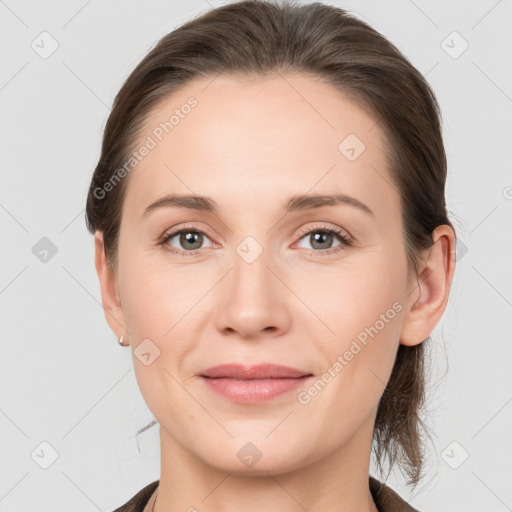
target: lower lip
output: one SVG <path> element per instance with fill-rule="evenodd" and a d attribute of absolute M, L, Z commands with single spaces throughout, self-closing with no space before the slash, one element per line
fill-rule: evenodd
<path fill-rule="evenodd" d="M 312 376 L 305 376 L 300 378 L 281 378 L 263 379 L 241 380 L 229 378 L 212 378 L 202 377 L 202 379 L 213 391 L 234 402 L 247 404 L 264 402 L 272 399 L 282 394 L 295 390 L 303 385 Z"/>

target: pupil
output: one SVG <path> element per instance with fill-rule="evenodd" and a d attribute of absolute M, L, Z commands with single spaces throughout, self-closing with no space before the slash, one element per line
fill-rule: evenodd
<path fill-rule="evenodd" d="M 322 233 L 318 232 L 314 234 L 313 235 L 314 241 L 312 244 L 313 248 L 318 241 L 321 245 L 321 243 L 325 243 L 325 240 L 330 241 L 333 235 L 330 233 Z M 321 249 L 326 247 L 316 247 Z"/>
<path fill-rule="evenodd" d="M 186 232 L 188 233 L 183 233 L 181 237 L 181 241 L 182 245 L 186 247 L 185 242 L 194 245 L 194 239 L 196 239 L 195 243 L 196 245 L 192 247 L 188 247 L 192 249 L 197 249 L 201 247 L 202 243 L 202 236 L 200 233 L 194 232 Z M 199 239 L 199 241 L 196 240 Z"/>

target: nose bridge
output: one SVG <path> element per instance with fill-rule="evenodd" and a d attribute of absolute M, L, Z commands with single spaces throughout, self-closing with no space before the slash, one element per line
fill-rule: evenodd
<path fill-rule="evenodd" d="M 228 276 L 221 292 L 224 296 L 220 301 L 221 305 L 217 313 L 217 327 L 221 330 L 230 329 L 236 331 L 243 336 L 253 336 L 265 329 L 271 328 L 281 330 L 287 322 L 288 317 L 282 293 L 278 286 L 283 286 L 268 267 L 272 267 L 273 256 L 269 250 L 253 236 L 246 236 L 234 249 L 232 264 L 232 269 Z"/>
<path fill-rule="evenodd" d="M 262 244 L 254 236 L 250 235 L 242 240 L 235 248 L 235 252 L 233 256 L 233 270 L 231 278 L 232 293 L 236 294 L 238 300 L 243 301 L 245 297 L 255 300 L 264 300 L 268 301 L 272 298 L 267 295 L 272 293 L 271 273 L 267 267 L 272 259 L 272 255 L 269 249 Z"/>

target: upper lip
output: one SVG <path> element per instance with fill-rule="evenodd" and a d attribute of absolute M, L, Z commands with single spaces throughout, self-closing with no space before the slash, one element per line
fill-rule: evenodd
<path fill-rule="evenodd" d="M 251 366 L 233 363 L 235 364 L 223 364 L 209 368 L 201 373 L 200 375 L 204 377 L 215 378 L 232 378 L 242 380 L 280 378 L 298 378 L 312 374 L 294 368 L 273 364 L 262 364 Z"/>

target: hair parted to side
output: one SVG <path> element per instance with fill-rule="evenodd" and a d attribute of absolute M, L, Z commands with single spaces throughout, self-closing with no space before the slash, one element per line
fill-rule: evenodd
<path fill-rule="evenodd" d="M 447 215 L 444 192 L 447 168 L 441 129 L 441 113 L 435 95 L 422 75 L 396 47 L 378 32 L 343 9 L 317 2 L 303 5 L 259 0 L 234 2 L 211 10 L 179 27 L 163 37 L 134 69 L 118 93 L 105 127 L 100 158 L 93 175 L 87 197 L 86 224 L 90 232 L 103 231 L 106 255 L 113 271 L 117 271 L 119 230 L 123 203 L 129 176 L 123 179 L 102 198 L 97 192 L 129 158 L 141 133 L 144 123 L 152 109 L 172 93 L 196 78 L 215 77 L 221 73 L 240 78 L 269 75 L 288 71 L 311 74 L 334 86 L 362 108 L 371 113 L 386 135 L 389 166 L 394 185 L 400 194 L 408 270 L 417 276 L 422 251 L 431 247 L 433 229 L 445 223 L 455 230 Z M 379 404 L 374 431 L 374 447 L 379 470 L 388 462 L 390 469 L 397 462 L 408 477 L 408 484 L 415 486 L 422 477 L 425 451 L 422 433 L 428 430 L 421 418 L 425 404 L 425 350 L 430 338 L 415 346 L 400 345 L 392 373 Z"/>

